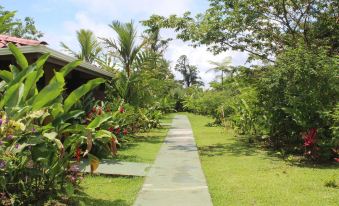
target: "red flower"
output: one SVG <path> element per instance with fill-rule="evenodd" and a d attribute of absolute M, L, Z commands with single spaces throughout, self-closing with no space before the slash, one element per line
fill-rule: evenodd
<path fill-rule="evenodd" d="M 120 113 L 124 113 L 125 110 L 124 109 L 122 105 L 121 107 L 120 105 L 119 110 Z"/>
<path fill-rule="evenodd" d="M 96 107 L 93 107 L 92 110 L 93 113 L 96 113 Z"/>
<path fill-rule="evenodd" d="M 334 159 L 338 164 L 339 162 L 339 158 L 334 158 Z"/>
<path fill-rule="evenodd" d="M 118 134 L 116 135 L 120 134 L 120 130 L 121 132 L 120 128 L 118 128 L 115 130 L 115 134 Z"/>
<path fill-rule="evenodd" d="M 108 130 L 111 132 L 114 132 L 114 128 L 112 127 L 111 126 Z"/>
<path fill-rule="evenodd" d="M 317 129 L 315 128 L 310 129 L 307 133 L 306 132 L 303 136 L 304 142 L 304 146 L 307 147 L 314 145 L 315 141 L 316 133 L 317 135 Z"/>
<path fill-rule="evenodd" d="M 80 162 L 81 153 L 81 149 L 79 148 L 77 148 L 76 151 L 76 156 L 77 162 Z"/>
<path fill-rule="evenodd" d="M 128 130 L 125 128 L 123 131 L 123 135 L 127 135 L 128 134 Z"/>

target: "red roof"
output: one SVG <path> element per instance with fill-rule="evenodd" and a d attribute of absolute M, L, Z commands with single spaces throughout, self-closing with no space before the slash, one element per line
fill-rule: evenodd
<path fill-rule="evenodd" d="M 0 48 L 8 47 L 7 46 L 8 43 L 12 43 L 16 45 L 17 46 L 28 46 L 43 45 L 47 45 L 47 42 L 35 40 L 26 39 L 22 38 L 14 37 L 6 35 L 0 35 Z"/>

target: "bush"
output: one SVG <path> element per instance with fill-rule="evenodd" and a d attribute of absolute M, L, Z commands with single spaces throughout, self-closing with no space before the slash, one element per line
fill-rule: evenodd
<path fill-rule="evenodd" d="M 11 71 L 0 71 L 0 76 L 3 80 L 1 85 L 0 118 L 0 184 L 2 204 L 17 205 L 40 204 L 49 197 L 54 198 L 61 194 L 68 196 L 78 182 L 78 169 L 74 164 L 74 156 L 79 145 L 86 144 L 86 152 L 90 153 L 93 137 L 97 137 L 98 133 L 95 129 L 99 127 L 104 121 L 113 117 L 109 115 L 96 118 L 87 125 L 81 123 L 78 118 L 85 112 L 74 108 L 77 101 L 83 96 L 97 86 L 103 83 L 103 79 L 94 79 L 76 89 L 64 99 L 63 94 L 65 83 L 64 77 L 82 61 L 76 61 L 67 65 L 57 72 L 47 85 L 41 91 L 37 90 L 36 84 L 43 75 L 43 66 L 49 55 L 42 55 L 33 65 L 28 65 L 26 58 L 13 44 L 8 45 L 17 61 L 18 67 L 11 65 Z"/>
<path fill-rule="evenodd" d="M 334 125 L 334 120 L 329 118 L 323 113 L 333 110 L 338 100 L 338 62 L 335 58 L 327 56 L 326 52 L 320 49 L 318 50 L 310 51 L 302 47 L 298 47 L 300 48 L 288 50 L 279 56 L 274 66 L 269 67 L 267 72 L 261 80 L 258 89 L 258 94 L 260 106 L 263 110 L 267 120 L 266 126 L 269 130 L 270 136 L 273 144 L 278 147 L 292 145 L 290 146 L 303 145 L 303 134 L 310 132 L 312 128 L 316 128 L 316 135 L 313 136 L 316 138 L 316 150 L 322 150 L 321 147 L 328 151 L 328 147 L 335 147 L 330 128 Z M 332 155 L 328 153 L 324 158 L 327 159 Z M 311 155 L 314 157 L 321 157 L 317 154 Z M 313 149 L 306 152 L 315 153 Z"/>

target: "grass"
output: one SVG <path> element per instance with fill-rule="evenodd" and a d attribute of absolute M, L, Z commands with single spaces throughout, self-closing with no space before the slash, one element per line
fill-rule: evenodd
<path fill-rule="evenodd" d="M 169 126 L 166 125 L 161 128 L 152 129 L 150 132 L 136 134 L 134 137 L 132 137 L 125 140 L 127 141 L 122 143 L 122 147 L 118 151 L 118 155 L 115 159 L 123 161 L 153 163 L 160 148 L 167 134 Z M 162 122 L 163 123 L 167 124 L 171 122 L 174 114 L 166 115 Z"/>
<path fill-rule="evenodd" d="M 93 206 L 98 206 L 96 205 L 105 206 L 125 206 L 132 205 L 138 193 L 141 188 L 144 181 L 142 177 L 118 177 L 96 176 L 86 176 L 81 184 L 82 190 L 83 192 L 76 196 L 79 201 L 80 199 L 80 205 Z"/>
<path fill-rule="evenodd" d="M 208 184 L 214 206 L 235 205 L 305 205 L 309 206 L 314 205 L 338 205 L 339 201 L 339 188 L 333 185 L 339 184 L 339 167 L 334 165 L 330 166 L 319 166 L 293 165 L 277 157 L 272 156 L 270 152 L 265 151 L 255 147 L 246 142 L 239 139 L 231 129 L 226 130 L 218 127 L 205 127 L 207 123 L 213 121 L 210 118 L 191 114 L 188 114 L 196 140 L 202 165 Z"/>
<path fill-rule="evenodd" d="M 132 177 L 110 176 L 86 176 L 80 185 L 82 192 L 75 197 L 79 200 L 81 205 L 85 205 L 115 206 L 124 206 L 133 205 L 138 193 L 142 186 L 144 181 L 144 177 Z M 149 132 L 137 134 L 135 138 L 129 138 L 129 141 L 123 144 L 123 147 L 119 150 L 117 159 L 123 161 L 142 162 L 153 163 L 168 131 L 168 127 L 164 126 L 163 128 L 153 129 Z M 168 115 L 161 121 L 164 123 L 171 123 L 173 115 Z"/>

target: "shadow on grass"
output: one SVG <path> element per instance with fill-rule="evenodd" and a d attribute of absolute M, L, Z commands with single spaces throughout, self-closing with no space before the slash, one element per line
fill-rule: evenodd
<path fill-rule="evenodd" d="M 253 144 L 248 143 L 244 138 L 240 138 L 242 139 L 238 139 L 231 143 L 227 143 L 223 144 L 220 143 L 207 146 L 198 147 L 199 153 L 200 155 L 205 156 L 211 157 L 214 156 L 221 156 L 225 154 L 235 156 L 251 156 L 256 154 L 257 152 L 257 147 Z"/>
<path fill-rule="evenodd" d="M 124 200 L 119 199 L 114 201 L 98 199 L 89 197 L 83 197 L 79 198 L 81 202 L 80 201 L 80 205 L 93 206 L 99 206 L 97 205 L 104 206 L 126 206 L 131 205 Z"/>
<path fill-rule="evenodd" d="M 76 197 L 77 203 L 74 205 L 78 205 L 95 206 L 99 206 L 97 205 L 104 206 L 127 206 L 129 205 L 126 200 L 121 199 L 113 200 L 105 200 L 96 198 L 89 196 L 85 193 L 81 191 L 78 191 Z"/>
<path fill-rule="evenodd" d="M 124 142 L 122 142 L 122 146 L 119 149 L 119 151 L 122 151 L 130 149 L 136 147 L 142 143 L 154 144 L 158 144 L 163 142 L 163 138 L 158 136 L 137 136 L 129 138 Z"/>
<path fill-rule="evenodd" d="M 199 154 L 202 156 L 209 157 L 226 155 L 237 156 L 235 157 L 246 156 L 252 156 L 259 155 L 263 159 L 271 161 L 284 161 L 288 165 L 295 167 L 307 168 L 320 169 L 339 169 L 339 164 L 330 162 L 321 163 L 317 162 L 308 161 L 304 159 L 302 155 L 290 155 L 286 154 L 282 156 L 279 151 L 264 147 L 263 143 L 249 143 L 247 137 L 236 137 L 234 141 L 227 143 L 222 144 L 220 143 L 206 146 L 198 147 Z M 288 158 L 289 156 L 294 158 Z"/>
<path fill-rule="evenodd" d="M 145 144 L 149 144 L 153 145 L 162 144 L 164 141 L 165 136 L 164 131 L 164 130 L 169 128 L 168 127 L 165 127 L 161 128 L 157 128 L 157 129 L 150 132 L 141 133 L 125 139 L 121 141 L 121 147 L 118 148 L 118 156 L 117 156 L 113 158 L 119 161 L 125 161 L 138 162 L 140 158 L 138 155 L 131 154 L 127 154 L 129 153 L 128 151 L 133 149 L 137 147 L 142 147 L 144 143 Z"/>
<path fill-rule="evenodd" d="M 316 162 L 311 160 L 305 159 L 305 157 L 301 155 L 294 155 L 288 154 L 282 155 L 279 151 L 268 148 L 264 148 L 266 149 L 262 149 L 267 153 L 263 157 L 263 159 L 267 159 L 273 161 L 283 161 L 290 166 L 303 168 L 320 169 L 325 169 L 323 170 L 330 169 L 339 169 L 339 164 L 328 161 L 322 162 Z"/>

